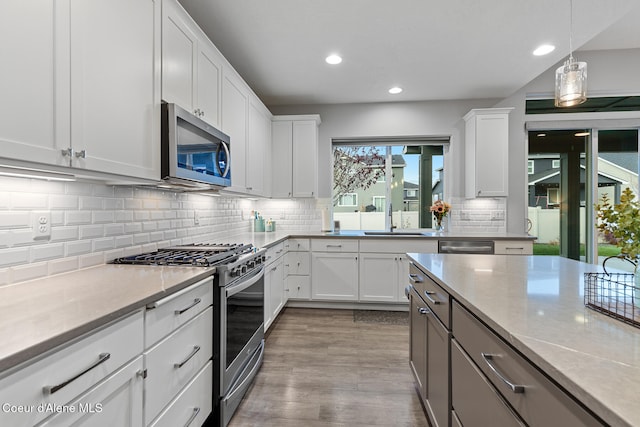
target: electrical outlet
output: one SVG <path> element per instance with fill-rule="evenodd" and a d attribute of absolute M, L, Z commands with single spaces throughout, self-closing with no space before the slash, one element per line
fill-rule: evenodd
<path fill-rule="evenodd" d="M 200 221 L 200 215 L 198 211 L 196 209 L 194 212 L 194 223 L 195 225 L 199 225 Z"/>
<path fill-rule="evenodd" d="M 46 239 L 50 238 L 51 234 L 51 215 L 49 211 L 38 211 L 33 213 L 32 225 L 33 240 Z"/>
<path fill-rule="evenodd" d="M 284 220 L 285 218 L 285 210 L 282 210 L 280 213 L 279 219 L 280 219 Z"/>

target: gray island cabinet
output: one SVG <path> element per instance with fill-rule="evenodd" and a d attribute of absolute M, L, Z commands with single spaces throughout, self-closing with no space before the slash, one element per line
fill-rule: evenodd
<path fill-rule="evenodd" d="M 585 272 L 599 271 L 600 267 L 558 257 L 526 256 L 521 257 L 408 253 L 411 262 L 408 291 L 411 303 L 410 366 L 416 380 L 418 393 L 425 407 L 432 426 L 599 426 L 603 425 L 640 426 L 640 414 L 636 404 L 640 386 L 640 330 L 590 310 L 583 303 L 583 278 Z"/>

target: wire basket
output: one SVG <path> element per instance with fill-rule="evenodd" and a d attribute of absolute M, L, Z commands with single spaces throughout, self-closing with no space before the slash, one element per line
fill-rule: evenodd
<path fill-rule="evenodd" d="M 605 267 L 605 273 L 584 273 L 585 288 L 584 297 L 584 302 L 587 307 L 619 320 L 640 328 L 640 288 L 636 287 L 633 273 L 611 273 L 607 272 Z M 613 257 L 608 257 L 603 264 L 603 268 L 608 259 Z"/>

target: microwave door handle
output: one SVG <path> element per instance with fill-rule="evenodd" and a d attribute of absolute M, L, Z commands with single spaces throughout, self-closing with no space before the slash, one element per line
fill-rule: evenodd
<path fill-rule="evenodd" d="M 226 156 L 226 163 L 225 161 L 226 166 L 224 171 L 220 170 L 221 177 L 225 178 L 228 176 L 230 168 L 230 151 L 228 146 L 223 142 L 219 143 L 224 149 Z M 218 158 L 220 153 L 219 148 L 218 150 Z M 220 168 L 219 164 L 220 164 L 218 160 L 217 165 L 218 163 L 218 168 Z"/>

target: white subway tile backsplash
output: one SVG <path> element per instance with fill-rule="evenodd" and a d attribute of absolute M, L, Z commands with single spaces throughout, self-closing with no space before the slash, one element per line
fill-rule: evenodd
<path fill-rule="evenodd" d="M 48 263 L 44 262 L 38 262 L 36 263 L 32 263 L 28 265 L 23 265 L 12 267 L 12 278 L 15 282 L 19 282 L 34 279 L 48 275 Z"/>
<path fill-rule="evenodd" d="M 67 211 L 65 215 L 66 217 L 66 224 L 71 225 L 90 224 L 92 216 L 90 211 Z"/>
<path fill-rule="evenodd" d="M 42 245 L 31 247 L 31 262 L 35 262 L 47 260 L 52 259 L 60 258 L 64 256 L 64 245 L 61 243 L 50 243 L 46 245 Z"/>
<path fill-rule="evenodd" d="M 79 207 L 79 201 L 78 196 L 73 195 L 57 194 L 51 194 L 49 197 L 49 208 L 52 209 L 77 210 Z"/>
<path fill-rule="evenodd" d="M 53 260 L 48 263 L 48 274 L 51 275 L 63 273 L 72 271 L 78 269 L 79 263 L 77 257 L 71 257 L 69 258 L 62 258 Z"/>
<path fill-rule="evenodd" d="M 114 238 L 110 237 L 106 238 L 96 239 L 93 239 L 93 252 L 99 252 L 109 250 L 114 248 L 115 247 L 115 243 Z"/>
<path fill-rule="evenodd" d="M 79 228 L 79 239 L 89 239 L 96 238 L 104 236 L 104 226 L 100 225 L 81 225 Z"/>
<path fill-rule="evenodd" d="M 13 193 L 11 197 L 11 204 L 12 208 L 17 209 L 46 209 L 48 206 L 48 194 L 30 193 Z"/>
<path fill-rule="evenodd" d="M 99 223 L 110 223 L 114 222 L 115 215 L 113 211 L 93 211 L 92 214 L 92 221 L 94 224 Z"/>
<path fill-rule="evenodd" d="M 29 211 L 9 211 L 7 212 L 0 212 L 0 229 L 9 229 L 25 227 L 30 227 L 31 223 L 31 216 Z"/>
<path fill-rule="evenodd" d="M 65 243 L 66 252 L 66 256 L 80 255 L 90 253 L 92 249 L 92 245 L 91 240 L 79 240 L 77 241 Z"/>
<path fill-rule="evenodd" d="M 79 205 L 80 209 L 85 210 L 100 210 L 104 208 L 104 203 L 103 205 L 104 200 L 103 198 L 95 197 L 80 197 L 79 201 Z"/>
<path fill-rule="evenodd" d="M 79 238 L 79 228 L 76 226 L 55 226 L 51 228 L 51 242 L 61 241 L 76 240 Z"/>
<path fill-rule="evenodd" d="M 29 248 L 8 248 L 6 249 L 0 249 L 0 267 L 5 267 L 14 265 L 25 264 L 29 262 Z"/>

